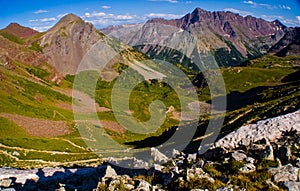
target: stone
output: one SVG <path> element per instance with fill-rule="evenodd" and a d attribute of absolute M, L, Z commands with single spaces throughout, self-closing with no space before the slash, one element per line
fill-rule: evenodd
<path fill-rule="evenodd" d="M 20 156 L 19 152 L 15 151 L 11 154 L 14 156 Z"/>
<path fill-rule="evenodd" d="M 188 154 L 187 157 L 187 161 L 190 162 L 195 162 L 197 159 L 197 153 L 193 153 L 195 154 Z"/>
<path fill-rule="evenodd" d="M 255 160 L 255 159 L 251 157 L 248 157 L 244 160 L 246 160 L 246 162 L 254 164 Z"/>
<path fill-rule="evenodd" d="M 180 151 L 179 151 L 175 149 L 173 149 L 172 152 L 172 158 L 175 158 L 181 155 Z"/>
<path fill-rule="evenodd" d="M 233 151 L 235 152 L 231 153 L 231 157 L 235 160 L 238 161 L 242 161 L 247 158 L 247 156 L 244 152 L 244 151 L 239 150 L 237 151 Z"/>
<path fill-rule="evenodd" d="M 250 173 L 256 171 L 256 168 L 254 164 L 252 163 L 246 163 L 244 166 L 239 169 L 241 172 L 246 173 Z"/>
<path fill-rule="evenodd" d="M 113 168 L 109 165 L 107 165 L 104 176 L 104 178 L 112 178 L 117 176 L 117 174 Z"/>
<path fill-rule="evenodd" d="M 273 176 L 274 181 L 277 182 L 293 181 L 297 181 L 298 180 L 298 176 L 299 168 L 295 167 L 292 166 L 294 165 L 288 164 L 287 165 L 280 167 L 274 168 L 270 168 L 269 170 Z"/>
<path fill-rule="evenodd" d="M 139 185 L 138 186 L 134 191 L 150 191 L 151 189 L 151 184 L 144 180 L 140 180 L 142 179 L 138 180 L 139 181 Z"/>
<path fill-rule="evenodd" d="M 124 188 L 128 190 L 133 190 L 135 188 L 134 185 L 130 184 L 126 184 L 128 183 L 124 184 Z"/>
<path fill-rule="evenodd" d="M 119 179 L 115 179 L 113 180 L 109 183 L 108 190 L 110 191 L 114 191 L 115 190 L 117 186 L 121 184 L 121 181 Z"/>
<path fill-rule="evenodd" d="M 63 187 L 60 188 L 55 190 L 56 191 L 65 191 L 67 190 Z"/>
<path fill-rule="evenodd" d="M 157 149 L 153 147 L 150 149 L 151 153 L 151 157 L 153 157 L 153 160 L 156 164 L 156 162 L 159 163 L 165 163 L 169 160 L 167 156 L 166 156 Z"/>
<path fill-rule="evenodd" d="M 165 167 L 161 165 L 157 164 L 153 164 L 155 165 L 153 167 L 155 171 L 162 172 L 163 170 L 164 168 L 165 170 Z"/>
<path fill-rule="evenodd" d="M 11 185 L 12 181 L 10 178 L 3 178 L 5 179 L 1 179 L 0 182 L 0 187 L 9 187 Z"/>
<path fill-rule="evenodd" d="M 227 150 L 230 149 L 234 149 L 240 146 L 249 146 L 250 144 L 263 139 L 264 138 L 270 142 L 273 142 L 278 139 L 282 137 L 285 132 L 288 132 L 294 129 L 300 132 L 299 118 L 300 114 L 300 110 L 295 111 L 295 112 L 269 119 L 258 121 L 257 123 L 253 124 L 246 125 L 241 127 L 237 130 L 230 133 L 224 137 L 218 140 L 212 147 L 212 149 L 217 148 L 222 148 Z"/>
<path fill-rule="evenodd" d="M 229 187 L 221 187 L 217 189 L 215 190 L 217 191 L 233 191 L 233 189 Z"/>
<path fill-rule="evenodd" d="M 299 191 L 300 189 L 300 182 L 289 181 L 285 181 L 287 182 L 284 182 L 284 184 L 289 190 L 290 191 Z"/>
<path fill-rule="evenodd" d="M 199 179 L 205 178 L 212 183 L 216 182 L 215 181 L 210 175 L 202 170 L 202 168 L 193 168 L 191 169 L 187 169 L 187 173 L 186 177 L 187 175 L 186 179 L 189 181 L 195 178 L 201 178 Z"/>

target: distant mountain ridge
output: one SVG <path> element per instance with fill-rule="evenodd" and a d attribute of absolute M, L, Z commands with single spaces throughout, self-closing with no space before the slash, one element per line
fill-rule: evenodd
<path fill-rule="evenodd" d="M 1 40 L 4 44 L 0 45 L 0 50 L 9 57 L 14 58 L 17 54 L 17 60 L 22 61 L 22 57 L 28 53 L 18 55 L 16 51 L 6 46 L 14 46 L 21 50 L 23 45 L 37 51 L 24 59 L 24 61 L 34 62 L 34 65 L 39 65 L 35 62 L 47 62 L 56 68 L 58 72 L 64 75 L 70 74 L 74 74 L 81 60 L 87 51 L 99 40 L 106 34 L 117 34 L 119 40 L 129 44 L 140 44 L 144 43 L 139 39 L 145 39 L 149 42 L 153 39 L 158 39 L 164 42 L 171 42 L 179 38 L 171 35 L 167 36 L 163 35 L 163 31 L 156 26 L 159 25 L 166 25 L 173 26 L 185 32 L 191 33 L 197 40 L 197 47 L 199 51 L 209 51 L 214 55 L 215 59 L 220 66 L 234 66 L 238 65 L 246 60 L 254 58 L 266 53 L 274 53 L 280 55 L 299 55 L 299 28 L 288 28 L 277 20 L 270 22 L 250 16 L 243 17 L 238 14 L 220 11 L 214 12 L 206 11 L 200 8 L 196 8 L 193 12 L 187 14 L 181 18 L 177 19 L 168 20 L 161 18 L 155 18 L 147 21 L 146 25 L 138 24 L 123 25 L 104 28 L 99 31 L 91 23 L 87 23 L 79 17 L 73 14 L 69 14 L 60 19 L 54 26 L 44 33 L 40 33 L 27 27 L 24 27 L 16 23 L 12 23 L 0 31 L 0 35 L 4 36 Z M 176 56 L 174 58 L 174 51 L 164 47 L 150 45 L 134 47 L 138 50 L 142 52 L 151 58 L 164 58 L 183 64 L 185 67 L 186 57 L 175 52 Z M 189 41 L 183 43 L 179 49 L 183 50 L 188 49 Z M 33 59 L 37 53 L 40 61 L 33 60 Z M 11 42 L 5 43 L 7 39 Z"/>
<path fill-rule="evenodd" d="M 221 11 L 213 12 L 206 11 L 200 8 L 196 8 L 192 13 L 187 14 L 181 18 L 177 19 L 168 20 L 161 18 L 155 18 L 147 21 L 147 24 L 157 24 L 174 26 L 182 29 L 190 33 L 196 37 L 198 41 L 198 47 L 199 51 L 204 50 L 210 50 L 214 55 L 216 60 L 220 66 L 232 66 L 237 65 L 246 60 L 257 57 L 268 52 L 270 48 L 278 42 L 285 34 L 289 29 L 279 21 L 275 20 L 271 22 L 266 21 L 260 18 L 257 18 L 250 16 L 243 17 L 238 14 L 230 12 L 225 12 Z M 132 42 L 131 33 L 125 34 L 130 26 L 116 26 L 103 29 L 104 33 L 109 34 L 113 34 L 120 29 L 124 35 L 120 34 L 117 38 L 126 42 Z M 167 50 L 164 50 L 160 47 L 146 47 L 148 48 L 138 47 L 138 49 L 149 56 L 155 57 L 172 57 L 166 54 Z M 140 37 L 147 38 L 146 36 L 141 36 L 141 34 L 150 34 L 151 38 L 156 35 L 156 38 L 165 40 L 172 41 L 171 37 L 165 37 L 157 33 L 157 29 L 148 26 L 141 28 L 139 32 Z M 180 48 L 184 49 L 187 47 L 182 47 Z M 177 59 L 182 61 L 182 58 Z M 134 39 L 136 36 L 132 36 Z"/>

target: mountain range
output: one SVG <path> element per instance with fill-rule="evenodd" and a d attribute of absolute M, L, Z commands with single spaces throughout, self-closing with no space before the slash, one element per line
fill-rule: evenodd
<path fill-rule="evenodd" d="M 221 66 L 236 66 L 249 59 L 255 58 L 267 53 L 275 53 L 281 56 L 299 54 L 299 27 L 292 28 L 284 26 L 280 21 L 276 20 L 269 22 L 262 19 L 249 16 L 244 17 L 230 12 L 212 12 L 206 11 L 200 8 L 196 8 L 193 12 L 186 15 L 179 19 L 167 20 L 162 18 L 152 19 L 147 21 L 146 25 L 127 25 L 110 27 L 104 29 L 98 30 L 90 23 L 86 23 L 79 17 L 73 14 L 69 14 L 63 17 L 59 22 L 46 32 L 40 33 L 29 28 L 23 27 L 16 23 L 12 23 L 4 29 L 0 31 L 1 37 L 0 56 L 22 61 L 29 64 L 38 65 L 44 62 L 48 63 L 55 68 L 58 73 L 64 76 L 68 74 L 74 74 L 81 60 L 87 51 L 105 34 L 109 34 L 116 37 L 123 42 L 139 44 L 137 34 L 144 39 L 150 38 L 161 39 L 161 41 L 172 41 L 175 36 L 163 36 L 161 29 L 156 29 L 157 25 L 164 25 L 173 26 L 188 32 L 197 38 L 198 42 L 197 46 L 200 51 L 208 51 L 212 52 L 217 62 Z M 151 46 L 146 46 L 134 47 L 140 51 L 151 57 L 160 57 L 171 58 L 173 53 L 167 47 Z M 176 59 L 171 60 L 175 62 L 184 62 L 183 55 L 179 55 Z M 34 51 L 24 51 L 21 55 L 17 52 L 21 52 L 24 48 L 28 48 Z M 180 49 L 188 49 L 188 42 Z M 131 29 L 136 29 L 133 34 Z M 148 36 L 141 36 L 144 34 L 148 34 Z M 155 25 L 147 25 L 148 24 L 157 24 Z"/>
<path fill-rule="evenodd" d="M 220 136 L 223 136 L 241 126 L 258 120 L 276 116 L 294 111 L 300 107 L 299 74 L 300 61 L 299 56 L 299 27 L 286 27 L 277 20 L 271 22 L 250 16 L 245 17 L 229 12 L 211 12 L 198 8 L 179 19 L 167 20 L 162 18 L 152 19 L 143 24 L 137 24 L 114 26 L 98 30 L 92 24 L 73 14 L 66 15 L 50 29 L 44 32 L 39 32 L 12 22 L 0 32 L 0 165 L 29 168 L 37 166 L 71 166 L 75 164 L 89 164 L 98 163 L 100 159 L 93 151 L 100 153 L 102 157 L 111 154 L 108 150 L 121 155 L 118 150 L 120 145 L 129 149 L 155 147 L 165 141 L 176 132 L 186 128 L 178 128 L 180 119 L 185 124 L 196 124 L 197 130 L 188 149 L 194 149 L 199 145 L 210 121 L 211 108 L 221 111 L 226 110 L 224 122 Z M 220 76 L 213 69 L 210 74 L 217 81 L 221 75 L 225 82 L 224 95 L 212 96 L 205 75 L 191 66 L 190 53 L 196 49 L 200 52 L 212 54 L 220 68 Z M 120 52 L 118 56 L 114 57 L 100 75 L 86 71 L 77 72 L 78 67 L 89 50 L 96 46 L 99 41 L 104 46 Z M 124 119 L 129 116 L 143 125 L 151 118 L 151 103 L 155 100 L 162 100 L 166 108 L 159 108 L 153 127 L 158 128 L 155 132 L 145 133 L 132 130 L 119 123 L 115 114 Z M 74 121 L 74 108 L 80 108 L 84 114 L 88 113 L 83 119 L 90 116 L 88 112 L 94 108 L 103 128 L 93 123 L 87 125 L 89 132 L 82 135 L 79 131 L 83 120 Z M 168 65 L 155 65 L 157 59 L 169 61 L 183 72 L 169 81 L 176 82 L 180 88 L 177 92 L 168 84 L 161 80 L 174 70 Z M 141 83 L 135 85 L 129 95 L 129 107 L 119 112 L 113 112 L 112 97 L 118 101 L 117 107 L 125 106 L 122 92 L 128 92 L 127 85 L 137 81 Z M 183 114 L 178 91 L 189 108 L 200 105 L 202 114 L 198 119 Z M 226 108 L 219 108 L 215 103 L 226 98 L 227 104 Z M 119 79 L 124 79 L 124 83 L 116 88 L 118 92 L 112 95 L 112 91 Z M 95 107 L 84 107 L 83 102 L 92 98 Z M 94 144 L 95 140 L 100 141 L 97 149 L 91 148 L 86 142 Z M 79 90 L 86 96 L 79 99 L 73 95 Z M 194 89 L 198 99 L 194 103 L 191 94 Z M 195 88 L 186 85 L 185 75 Z M 78 76 L 83 79 L 80 83 L 74 83 Z M 157 125 L 161 121 L 163 115 L 166 119 L 161 126 Z M 105 52 L 102 57 L 111 56 Z M 158 67 L 164 68 L 156 73 Z M 169 43 L 173 46 L 161 46 Z M 150 78 L 159 76 L 159 80 Z M 95 78 L 94 84 L 89 82 Z M 90 132 L 100 133 L 94 135 Z M 196 47 L 190 47 L 191 43 Z"/>

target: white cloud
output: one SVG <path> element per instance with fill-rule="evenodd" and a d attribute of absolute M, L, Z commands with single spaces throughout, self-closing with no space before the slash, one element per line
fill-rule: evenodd
<path fill-rule="evenodd" d="M 105 5 L 101 7 L 104 9 L 110 9 L 112 7 L 110 6 Z"/>
<path fill-rule="evenodd" d="M 261 15 L 261 18 L 268 21 L 273 21 L 277 19 L 282 20 L 284 19 L 284 17 L 279 15 Z"/>
<path fill-rule="evenodd" d="M 252 15 L 253 15 L 253 13 L 246 11 L 240 10 L 233 8 L 225 8 L 224 11 L 229 11 L 235 13 L 237 13 L 243 16 Z"/>
<path fill-rule="evenodd" d="M 29 20 L 30 23 L 39 22 L 43 22 L 41 23 L 46 22 L 50 22 L 58 20 L 54 17 L 50 17 L 52 18 L 48 18 L 36 19 Z"/>
<path fill-rule="evenodd" d="M 186 1 L 185 4 L 191 4 L 193 2 L 191 1 Z"/>
<path fill-rule="evenodd" d="M 109 25 L 118 25 L 127 23 L 136 23 L 144 21 L 145 18 L 144 17 L 140 17 L 136 15 L 124 14 L 113 14 L 102 12 L 86 12 L 83 17 L 84 20 L 88 22 L 90 22 L 95 25 L 102 25 L 96 27 L 105 27 Z"/>
<path fill-rule="evenodd" d="M 36 26 L 32 28 L 37 31 L 42 32 L 46 31 L 52 27 L 51 25 L 47 26 Z"/>
<path fill-rule="evenodd" d="M 243 1 L 243 3 L 251 5 L 252 9 L 253 8 L 263 7 L 271 10 L 273 9 L 275 9 L 278 7 L 270 4 L 263 4 L 254 2 L 254 1 L 249 0 L 247 1 Z"/>
<path fill-rule="evenodd" d="M 160 2 L 165 2 L 174 3 L 178 3 L 178 0 L 149 0 L 147 1 Z"/>
<path fill-rule="evenodd" d="M 299 22 L 300 20 L 300 16 L 296 16 L 296 18 Z"/>
<path fill-rule="evenodd" d="M 291 7 L 284 5 L 279 5 L 279 8 L 282 9 L 291 10 Z"/>
<path fill-rule="evenodd" d="M 92 13 L 86 12 L 85 15 L 86 18 L 101 17 L 103 17 L 107 15 L 106 13 L 102 12 L 94 12 Z"/>
<path fill-rule="evenodd" d="M 47 18 L 39 19 L 40 22 L 49 22 L 58 20 L 54 17 L 50 17 L 52 18 Z"/>
<path fill-rule="evenodd" d="M 185 15 L 168 14 L 164 13 L 150 13 L 145 15 L 147 18 L 158 18 L 171 19 L 175 19 L 180 18 Z"/>
<path fill-rule="evenodd" d="M 252 1 L 243 1 L 243 3 L 253 5 L 254 5 L 257 4 Z"/>
<path fill-rule="evenodd" d="M 262 18 L 265 20 L 269 21 L 273 21 L 277 19 L 285 25 L 290 26 L 299 26 L 300 24 L 300 16 L 298 16 L 299 18 L 296 17 L 296 19 L 291 19 L 283 17 L 285 16 L 277 15 L 261 15 L 261 19 Z"/>
<path fill-rule="evenodd" d="M 34 22 L 38 22 L 40 20 L 36 19 L 29 20 L 30 23 Z"/>
<path fill-rule="evenodd" d="M 49 11 L 45 10 L 38 10 L 33 13 L 37 14 L 46 13 Z"/>

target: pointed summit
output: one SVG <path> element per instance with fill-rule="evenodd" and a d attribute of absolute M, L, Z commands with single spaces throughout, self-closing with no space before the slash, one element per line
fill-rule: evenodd
<path fill-rule="evenodd" d="M 84 21 L 78 16 L 74 14 L 70 13 L 66 15 L 61 18 L 59 22 L 63 22 L 78 21 Z"/>
<path fill-rule="evenodd" d="M 192 13 L 197 14 L 207 12 L 207 11 L 198 7 L 199 8 L 195 8 L 195 10 L 191 13 L 194 14 Z"/>
<path fill-rule="evenodd" d="M 26 38 L 36 35 L 38 32 L 28 27 L 21 26 L 20 24 L 16 23 L 10 23 L 7 27 L 2 30 L 3 31 L 11 34 L 20 38 Z"/>
<path fill-rule="evenodd" d="M 90 23 L 86 22 L 79 17 L 73 14 L 68 14 L 61 18 L 59 22 L 50 29 L 42 36 L 40 45 L 45 48 L 43 50 L 46 55 L 47 53 L 48 62 L 54 66 L 58 72 L 64 75 L 69 74 L 73 74 L 75 73 L 80 62 L 85 54 L 101 37 L 100 32 Z"/>

